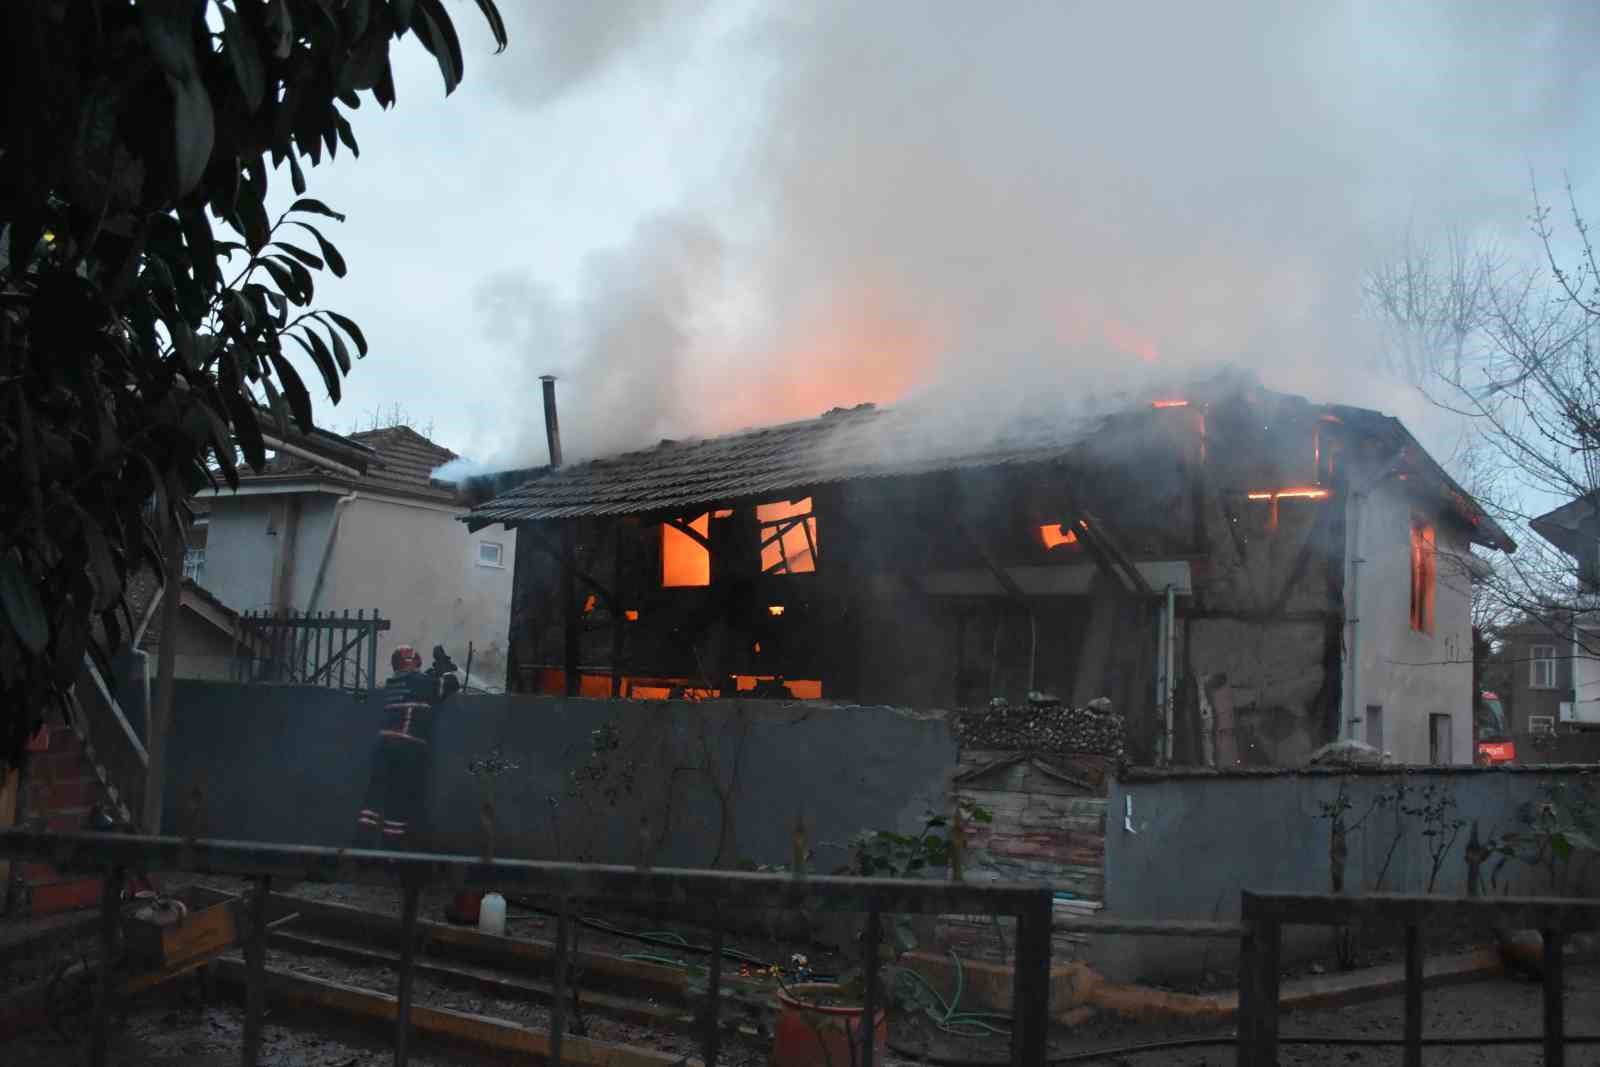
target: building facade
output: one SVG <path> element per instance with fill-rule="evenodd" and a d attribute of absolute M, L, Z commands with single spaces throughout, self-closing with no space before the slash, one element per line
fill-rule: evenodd
<path fill-rule="evenodd" d="M 1219 379 L 1175 396 L 1143 398 L 1091 419 L 1042 419 L 942 435 L 916 412 L 858 407 L 799 423 L 656 448 L 491 485 L 468 521 L 478 529 L 515 529 L 519 548 L 507 680 L 512 689 L 642 696 L 772 693 L 793 698 L 951 708 L 1051 693 L 1078 705 L 1104 696 L 1124 715 L 1135 762 L 1296 765 L 1333 738 L 1370 739 L 1400 763 L 1470 763 L 1472 743 L 1470 595 L 1474 547 L 1508 551 L 1515 546 L 1394 419 Z"/>

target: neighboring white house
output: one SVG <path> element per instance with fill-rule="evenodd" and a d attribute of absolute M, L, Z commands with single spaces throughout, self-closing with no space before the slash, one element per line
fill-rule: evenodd
<path fill-rule="evenodd" d="M 386 672 L 391 649 L 402 643 L 416 646 L 426 660 L 433 645 L 443 645 L 463 669 L 471 646 L 471 686 L 496 691 L 504 686 L 515 539 L 490 529 L 472 533 L 457 518 L 468 510 L 456 486 L 431 479 L 431 473 L 456 455 L 405 426 L 348 435 L 348 440 L 371 451 L 366 474 L 313 453 L 278 453 L 261 474 L 242 469 L 238 491 L 224 487 L 201 495 L 210 508 L 202 577 L 207 590 L 237 612 L 378 614 L 392 625 L 380 638 L 376 656 L 380 675 Z"/>
<path fill-rule="evenodd" d="M 1572 617 L 1571 662 L 1572 693 L 1558 707 L 1557 721 L 1576 727 L 1600 728 L 1600 657 L 1595 654 L 1600 651 L 1600 493 L 1589 493 L 1531 521 L 1535 531 L 1570 557 L 1574 563 L 1577 591 L 1570 604 Z M 1558 654 L 1552 645 L 1552 658 L 1567 654 L 1564 646 Z M 1564 638 L 1554 638 L 1561 647 L 1568 643 Z"/>

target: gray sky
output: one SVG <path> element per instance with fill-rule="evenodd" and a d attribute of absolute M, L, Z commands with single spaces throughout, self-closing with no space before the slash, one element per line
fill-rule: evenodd
<path fill-rule="evenodd" d="M 558 373 L 568 452 L 582 455 L 900 397 L 933 385 L 978 390 L 997 415 L 1015 397 L 1065 394 L 1136 371 L 1240 362 L 1280 389 L 1385 408 L 1419 425 L 1427 420 L 1416 398 L 1375 371 L 1376 349 L 1356 316 L 1360 273 L 1406 240 L 1455 230 L 1524 251 L 1530 168 L 1553 191 L 1566 173 L 1599 215 L 1592 64 L 1600 7 L 1573 3 L 1052 3 L 619 0 L 590 4 L 502 0 L 512 45 L 497 57 L 471 3 L 451 4 L 467 51 L 466 82 L 446 101 L 433 60 L 410 40 L 397 49 L 398 108 L 384 114 L 369 102 L 352 116 L 363 155 L 309 172 L 310 192 L 350 216 L 330 232 L 350 262 L 350 277 L 318 285 L 323 304 L 358 319 L 374 346 L 323 421 L 342 430 L 375 407 L 399 403 L 448 447 L 495 466 L 544 462 L 536 376 Z"/>

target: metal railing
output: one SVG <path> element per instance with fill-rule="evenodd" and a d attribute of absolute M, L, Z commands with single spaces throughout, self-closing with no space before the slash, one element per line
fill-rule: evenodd
<path fill-rule="evenodd" d="M 1279 1044 L 1378 1046 L 1403 1047 L 1405 1067 L 1420 1067 L 1424 1047 L 1476 1047 L 1543 1044 L 1545 1064 L 1561 1067 L 1567 1045 L 1600 1045 L 1600 1035 L 1565 1034 L 1563 965 L 1566 934 L 1600 928 L 1600 901 L 1578 899 L 1450 897 L 1391 894 L 1356 896 L 1243 892 L 1237 1058 L 1240 1067 L 1276 1065 Z M 1307 1036 L 1280 1039 L 1278 1024 L 1281 934 L 1283 925 L 1338 925 L 1375 922 L 1401 925 L 1405 929 L 1404 1035 L 1399 1038 Z M 1520 1037 L 1500 1035 L 1425 1037 L 1423 1031 L 1423 927 L 1442 921 L 1463 921 L 1494 925 L 1505 930 L 1536 930 L 1542 934 L 1543 1030 L 1540 1037 Z"/>
<path fill-rule="evenodd" d="M 865 978 L 859 1067 L 873 1067 L 880 957 L 876 936 L 883 913 L 1007 915 L 1017 918 L 1014 958 L 1012 1064 L 1030 1066 L 1045 1063 L 1050 997 L 1050 962 L 1053 892 L 1047 887 L 999 883 L 785 875 L 661 868 L 637 868 L 416 853 L 352 850 L 191 838 L 0 830 L 0 856 L 49 862 L 63 868 L 104 872 L 100 933 L 104 961 L 110 960 L 120 923 L 121 889 L 126 871 L 189 872 L 254 879 L 245 934 L 246 1006 L 241 1063 L 253 1067 L 258 1061 L 265 992 L 266 916 L 273 878 L 398 886 L 402 891 L 402 937 L 394 1050 L 396 1065 L 407 1064 L 420 893 L 427 888 L 479 887 L 528 891 L 560 900 L 550 1012 L 549 1063 L 560 1065 L 565 1018 L 564 998 L 572 906 L 576 902 L 670 905 L 711 924 L 715 944 L 721 944 L 724 917 L 729 910 L 796 909 L 867 914 L 861 957 Z M 112 995 L 111 967 L 105 962 L 99 973 L 91 1042 L 91 1067 L 106 1063 Z M 720 954 L 712 953 L 702 1043 L 705 1067 L 715 1067 L 720 1046 Z"/>

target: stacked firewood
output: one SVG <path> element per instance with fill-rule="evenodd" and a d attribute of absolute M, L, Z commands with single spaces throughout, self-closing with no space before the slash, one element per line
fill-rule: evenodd
<path fill-rule="evenodd" d="M 963 748 L 1098 755 L 1120 762 L 1125 752 L 1125 726 L 1122 716 L 1115 713 L 1108 698 L 1099 698 L 1080 708 L 1067 707 L 1059 698 L 1040 693 L 1031 693 L 1026 704 L 1012 705 L 1001 699 L 994 700 L 987 707 L 961 712 L 955 721 L 958 738 Z"/>

